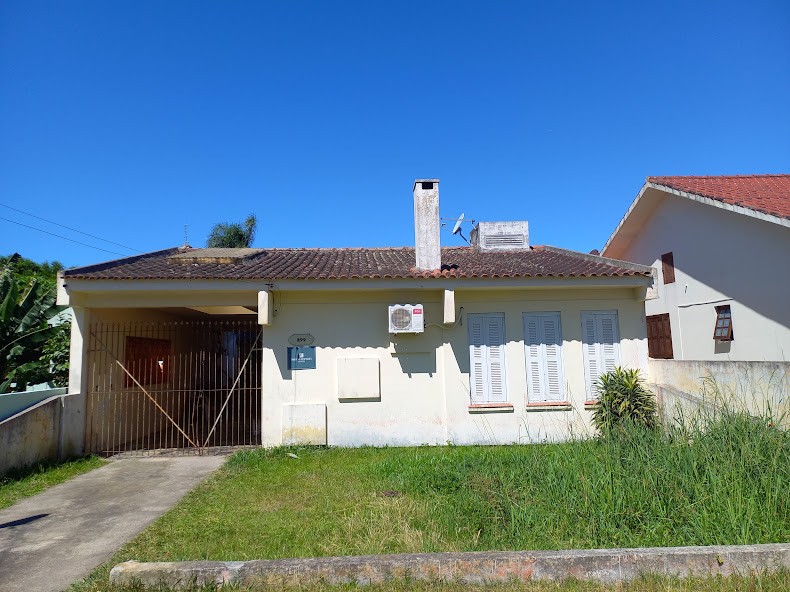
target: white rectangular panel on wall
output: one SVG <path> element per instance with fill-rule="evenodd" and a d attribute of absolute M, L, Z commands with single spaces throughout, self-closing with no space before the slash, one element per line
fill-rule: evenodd
<path fill-rule="evenodd" d="M 591 401 L 597 398 L 595 383 L 600 375 L 613 369 L 620 364 L 620 342 L 617 311 L 589 311 L 582 313 L 583 346 L 587 397 Z"/>
<path fill-rule="evenodd" d="M 327 428 L 326 405 L 317 403 L 311 404 L 284 404 L 282 415 L 282 445 L 327 445 Z"/>
<path fill-rule="evenodd" d="M 528 388 L 528 399 L 530 403 L 549 402 L 560 402 L 565 400 L 564 376 L 562 356 L 562 343 L 560 319 L 560 312 L 549 312 L 547 313 L 524 313 L 525 350 Z"/>
<path fill-rule="evenodd" d="M 504 314 L 498 313 L 491 314 L 468 314 L 470 353 L 470 381 L 471 401 L 474 404 L 507 402 L 504 321 Z"/>
<path fill-rule="evenodd" d="M 340 401 L 379 401 L 381 397 L 380 374 L 380 363 L 378 358 L 337 358 L 337 396 Z"/>

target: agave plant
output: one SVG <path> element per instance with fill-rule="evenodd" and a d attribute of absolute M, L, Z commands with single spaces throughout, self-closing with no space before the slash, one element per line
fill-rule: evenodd
<path fill-rule="evenodd" d="M 18 391 L 29 383 L 44 382 L 49 376 L 49 366 L 41 359 L 44 343 L 59 330 L 49 324 L 49 320 L 60 312 L 64 307 L 55 306 L 55 286 L 50 286 L 34 278 L 24 287 L 20 288 L 8 265 L 0 276 L 0 393 L 7 392 L 12 384 L 16 383 Z"/>
<path fill-rule="evenodd" d="M 645 385 L 638 370 L 617 367 L 599 376 L 596 385 L 599 395 L 598 403 L 593 414 L 593 423 L 601 434 L 607 434 L 618 428 L 622 428 L 631 425 L 654 430 L 658 425 L 657 405 L 655 396 Z"/>

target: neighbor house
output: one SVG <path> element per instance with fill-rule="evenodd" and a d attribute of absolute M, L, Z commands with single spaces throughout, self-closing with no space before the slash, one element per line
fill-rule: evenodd
<path fill-rule="evenodd" d="M 417 179 L 413 188 L 416 244 L 414 248 L 230 249 L 175 248 L 65 271 L 60 279 L 59 302 L 74 307 L 71 390 L 85 399 L 74 422 L 85 421 L 85 452 L 108 453 L 139 449 L 238 445 L 325 444 L 342 446 L 538 442 L 588 434 L 598 374 L 617 365 L 646 369 L 647 351 L 644 300 L 653 283 L 652 268 L 546 246 L 530 247 L 527 222 L 480 223 L 472 233 L 472 246 L 441 248 L 438 181 Z"/>
<path fill-rule="evenodd" d="M 649 177 L 602 251 L 603 256 L 632 261 L 655 267 L 657 271 L 657 298 L 645 302 L 650 357 L 684 360 L 790 361 L 790 175 L 751 175 L 747 176 L 700 176 Z"/>

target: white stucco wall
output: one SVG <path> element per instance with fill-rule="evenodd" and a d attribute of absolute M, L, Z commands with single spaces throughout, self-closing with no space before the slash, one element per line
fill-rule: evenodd
<path fill-rule="evenodd" d="M 687 360 L 790 361 L 790 229 L 767 221 L 664 193 L 631 242 L 606 251 L 605 255 L 656 267 L 658 274 L 658 298 L 645 302 L 646 315 L 670 313 L 674 358 Z M 716 342 L 713 338 L 716 305 L 731 306 L 734 337 L 732 342 Z M 663 284 L 661 254 L 672 251 L 674 257 L 675 283 Z"/>
<path fill-rule="evenodd" d="M 622 365 L 647 369 L 647 352 L 643 303 L 636 298 L 634 289 L 578 289 L 568 290 L 539 290 L 455 291 L 455 308 L 462 311 L 455 326 L 439 326 L 444 316 L 441 290 L 390 292 L 276 292 L 276 313 L 270 326 L 264 326 L 263 387 L 263 444 L 270 446 L 301 439 L 314 442 L 319 429 L 306 423 L 304 417 L 322 417 L 319 405 L 325 405 L 326 441 L 330 446 L 395 445 L 536 442 L 589 434 L 590 411 L 584 408 L 586 397 L 582 346 L 581 311 L 618 311 Z M 524 343 L 523 312 L 560 311 L 566 391 L 569 404 L 568 410 L 534 411 L 528 406 Z M 512 411 L 470 412 L 468 313 L 505 313 L 507 392 Z M 389 336 L 387 321 L 387 305 L 399 303 L 424 304 L 427 324 L 424 334 Z M 338 377 L 338 367 L 364 372 L 379 372 L 380 395 L 359 400 L 338 398 L 338 381 L 348 383 L 347 377 Z M 316 369 L 287 370 L 288 337 L 293 334 L 310 334 L 315 337 Z M 359 358 L 376 359 L 378 364 L 347 364 L 344 360 Z M 364 376 L 358 382 L 369 389 L 377 377 Z M 310 406 L 301 414 L 293 409 L 298 405 Z"/>
<path fill-rule="evenodd" d="M 346 446 L 541 442 L 591 434 L 582 348 L 582 311 L 617 311 L 621 343 L 620 364 L 647 370 L 647 350 L 642 278 L 617 278 L 620 287 L 613 287 L 607 278 L 535 280 L 515 287 L 504 281 L 441 283 L 426 287 L 423 282 L 348 282 L 348 286 L 328 282 L 323 285 L 294 282 L 271 285 L 246 282 L 235 294 L 218 282 L 202 286 L 186 285 L 176 301 L 176 290 L 143 290 L 134 297 L 115 283 L 73 291 L 78 299 L 92 305 L 85 310 L 92 322 L 115 323 L 141 319 L 165 321 L 189 312 L 183 306 L 245 305 L 254 307 L 260 290 L 270 290 L 270 324 L 262 325 L 261 443 L 268 446 L 290 443 L 308 443 Z M 560 312 L 563 364 L 567 405 L 549 409 L 528 405 L 523 318 L 525 312 Z M 468 315 L 474 313 L 498 313 L 504 316 L 507 399 L 512 406 L 506 410 L 470 409 Z M 425 307 L 426 330 L 423 334 L 391 336 L 388 330 L 388 304 L 419 304 Z M 317 366 L 314 370 L 288 370 L 286 357 L 291 334 L 311 334 L 315 339 Z M 178 300 L 183 308 L 170 307 Z M 444 291 L 454 289 L 450 299 Z"/>

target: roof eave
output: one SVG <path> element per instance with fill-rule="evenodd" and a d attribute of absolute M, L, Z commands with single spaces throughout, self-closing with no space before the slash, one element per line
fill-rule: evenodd
<path fill-rule="evenodd" d="M 630 220 L 635 211 L 641 206 L 647 189 L 653 189 L 660 192 L 676 195 L 702 204 L 711 206 L 790 228 L 790 219 L 779 217 L 752 209 L 727 203 L 723 201 L 697 194 L 676 189 L 670 186 L 646 181 L 634 200 L 612 233 L 601 251 L 602 255 L 606 256 L 616 243 L 623 228 Z"/>
<path fill-rule="evenodd" d="M 99 307 L 153 307 L 145 301 L 169 302 L 168 306 L 187 306 L 199 301 L 200 305 L 210 305 L 213 293 L 225 303 L 244 295 L 253 295 L 262 290 L 270 289 L 280 291 L 366 291 L 429 290 L 436 291 L 444 289 L 463 290 L 560 289 L 609 288 L 639 288 L 652 285 L 652 277 L 640 274 L 608 276 L 562 277 L 426 278 L 271 280 L 123 280 L 101 279 L 66 279 L 65 285 L 59 291 L 59 304 L 74 306 Z M 159 295 L 167 295 L 164 301 Z"/>
<path fill-rule="evenodd" d="M 690 199 L 697 202 L 747 216 L 781 225 L 790 228 L 790 219 L 763 212 L 752 208 L 731 204 L 721 200 L 697 194 L 676 189 L 670 186 L 655 183 L 647 181 L 646 185 L 655 189 Z"/>

